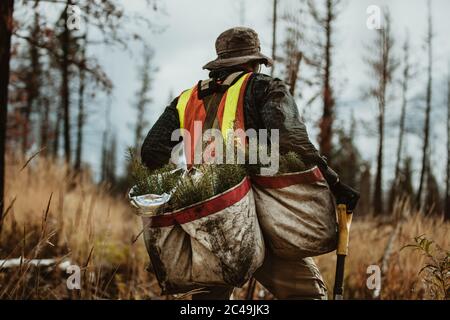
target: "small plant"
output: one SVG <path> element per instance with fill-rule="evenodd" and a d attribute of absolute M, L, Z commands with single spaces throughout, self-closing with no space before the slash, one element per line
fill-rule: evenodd
<path fill-rule="evenodd" d="M 450 298 L 450 264 L 449 262 L 450 252 L 443 249 L 431 240 L 427 239 L 423 234 L 414 238 L 414 243 L 406 245 L 401 249 L 410 248 L 420 251 L 427 259 L 425 266 L 422 267 L 418 274 L 422 274 L 425 273 L 425 280 L 434 298 L 439 299 L 444 299 L 446 300 Z"/>
<path fill-rule="evenodd" d="M 159 195 L 170 192 L 176 185 L 179 179 L 180 173 L 173 174 L 171 173 L 176 167 L 172 164 L 168 164 L 161 168 L 155 170 L 151 170 L 144 166 L 132 150 L 129 150 L 128 156 L 128 160 L 131 179 L 134 186 L 131 193 L 131 196 L 136 196 L 146 194 L 157 194 Z"/>
<path fill-rule="evenodd" d="M 296 172 L 300 172 L 308 169 L 308 165 L 307 167 L 299 154 L 293 151 L 289 152 L 279 156 L 279 168 L 277 174 L 291 173 Z M 251 175 L 259 175 L 261 172 L 261 168 L 266 167 L 259 162 L 256 164 L 246 164 L 246 168 L 250 176 Z M 258 151 L 261 152 L 261 150 Z"/>
<path fill-rule="evenodd" d="M 290 151 L 284 155 L 280 156 L 279 169 L 279 173 L 287 173 L 303 171 L 307 169 L 307 167 L 300 157 L 296 152 Z"/>
<path fill-rule="evenodd" d="M 188 206 L 205 200 L 223 192 L 239 184 L 246 175 L 245 169 L 242 165 L 226 164 L 206 164 L 194 166 L 190 171 L 183 174 L 183 170 L 174 171 L 175 167 L 172 163 L 159 169 L 151 170 L 144 166 L 136 156 L 130 151 L 128 157 L 131 179 L 134 186 L 130 196 L 137 196 L 147 194 L 160 194 L 172 192 L 170 200 L 164 210 L 172 210 Z"/>

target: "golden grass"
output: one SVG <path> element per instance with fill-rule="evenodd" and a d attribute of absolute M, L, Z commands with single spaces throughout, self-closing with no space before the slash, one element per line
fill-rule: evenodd
<path fill-rule="evenodd" d="M 23 162 L 9 157 L 6 180 L 6 207 L 16 198 L 11 209 L 4 219 L 1 241 L 0 259 L 22 257 L 29 258 L 66 258 L 82 268 L 82 290 L 67 291 L 66 280 L 69 275 L 56 269 L 50 272 L 31 267 L 0 272 L 0 298 L 143 298 L 154 297 L 157 292 L 157 284 L 152 276 L 145 270 L 148 260 L 143 243 L 139 240 L 133 243 L 140 230 L 140 223 L 138 218 L 134 216 L 123 195 L 114 197 L 109 194 L 107 186 L 96 186 L 87 175 L 75 177 L 68 173 L 64 165 L 39 158 L 34 159 L 24 170 L 20 171 Z M 49 202 L 49 209 L 47 214 L 46 209 Z"/>
<path fill-rule="evenodd" d="M 450 238 L 450 225 L 439 218 L 425 217 L 418 212 L 414 212 L 406 217 L 400 223 L 397 237 L 393 240 L 392 253 L 384 271 L 381 276 L 382 283 L 380 297 L 382 299 L 434 299 L 422 276 L 417 274 L 426 263 L 424 256 L 419 252 L 406 248 L 401 250 L 405 245 L 413 243 L 414 237 L 424 234 L 448 251 Z M 352 226 L 349 249 L 349 254 L 346 261 L 345 288 L 345 296 L 349 299 L 374 299 L 374 291 L 367 288 L 366 283 L 368 277 L 367 268 L 371 265 L 377 265 L 382 269 L 383 259 L 388 242 L 394 230 L 395 223 L 381 222 L 371 217 L 360 218 L 354 217 L 355 221 Z M 334 269 L 336 258 L 333 252 L 316 259 L 331 295 L 334 281 Z"/>
<path fill-rule="evenodd" d="M 2 233 L 0 237 L 0 259 L 17 258 L 23 255 L 26 259 L 39 258 L 49 258 L 68 259 L 82 268 L 81 290 L 67 290 L 66 280 L 69 275 L 57 268 L 36 268 L 24 262 L 19 268 L 0 269 L 0 299 L 78 299 L 141 299 L 158 298 L 159 290 L 155 277 L 145 270 L 149 260 L 141 236 L 136 240 L 141 230 L 141 224 L 128 204 L 125 196 L 112 196 L 107 186 L 99 186 L 93 183 L 88 175 L 73 177 L 61 163 L 49 161 L 37 156 L 22 170 L 25 160 L 8 157 L 6 188 L 6 207 L 12 205 L 4 220 Z M 409 214 L 410 210 L 402 208 L 403 218 L 383 280 L 381 299 L 424 299 L 433 298 L 418 273 L 425 261 L 419 253 L 407 249 L 400 251 L 401 247 L 412 242 L 415 236 L 425 234 L 446 249 L 449 245 L 449 224 L 437 218 L 428 218 L 416 213 Z M 345 284 L 346 298 L 357 299 L 372 298 L 374 293 L 366 288 L 367 267 L 372 264 L 381 264 L 388 240 L 394 228 L 394 223 L 370 217 L 355 217 L 351 233 L 350 253 L 347 262 Z M 331 293 L 334 279 L 335 255 L 329 254 L 316 258 Z M 234 291 L 236 297 L 245 297 L 245 288 Z"/>

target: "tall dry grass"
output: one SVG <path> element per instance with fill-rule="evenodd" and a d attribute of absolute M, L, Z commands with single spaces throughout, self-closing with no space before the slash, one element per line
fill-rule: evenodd
<path fill-rule="evenodd" d="M 123 196 L 112 196 L 107 186 L 97 186 L 88 175 L 78 176 L 71 174 L 63 164 L 43 159 L 38 155 L 22 170 L 25 160 L 18 158 L 8 158 L 6 186 L 6 207 L 10 207 L 3 222 L 3 228 L 0 238 L 0 259 L 24 257 L 22 264 L 15 268 L 0 268 L 0 299 L 141 299 L 158 298 L 159 290 L 155 276 L 146 270 L 149 261 L 142 239 L 139 235 L 142 226 Z M 398 205 L 391 218 L 383 220 L 371 217 L 355 217 L 352 227 L 349 255 L 347 259 L 345 283 L 345 296 L 350 299 L 373 299 L 375 294 L 365 286 L 368 275 L 366 271 L 369 265 L 385 265 L 382 280 L 381 299 L 423 299 L 434 298 L 419 272 L 426 260 L 420 253 L 409 249 L 399 250 L 405 245 L 412 242 L 414 237 L 424 234 L 445 248 L 449 247 L 449 223 L 444 223 L 442 219 L 425 217 L 403 205 Z M 81 290 L 69 290 L 65 284 L 69 274 L 57 267 L 35 267 L 26 259 L 38 259 L 55 258 L 59 261 L 70 260 L 71 264 L 79 265 L 82 271 Z M 335 255 L 333 253 L 316 258 L 331 294 L 334 279 Z M 255 297 L 271 298 L 259 285 Z M 234 291 L 236 297 L 242 298 L 246 295 L 245 288 Z"/>
<path fill-rule="evenodd" d="M 360 218 L 356 216 L 351 229 L 349 249 L 349 254 L 346 260 L 345 287 L 345 298 L 350 299 L 434 299 L 439 297 L 434 296 L 426 281 L 425 274 L 419 274 L 420 270 L 428 263 L 427 258 L 419 251 L 403 247 L 414 242 L 414 238 L 423 234 L 448 252 L 450 239 L 450 223 L 444 222 L 442 217 L 428 217 L 413 209 L 406 203 L 399 203 L 395 208 L 392 216 L 387 219 L 381 219 L 370 216 Z M 336 259 L 334 252 L 316 259 L 321 270 L 330 293 L 333 287 L 334 275 L 334 267 Z M 367 268 L 371 265 L 378 265 L 381 271 L 381 289 L 378 296 L 376 290 L 369 290 L 365 282 L 369 276 Z"/>
<path fill-rule="evenodd" d="M 99 186 L 93 183 L 89 175 L 73 176 L 63 164 L 36 157 L 22 170 L 24 161 L 18 158 L 8 157 L 6 180 L 6 207 L 11 207 L 4 218 L 0 250 L 0 259 L 23 257 L 29 259 L 56 258 L 60 260 L 69 260 L 71 264 L 80 266 L 82 271 L 81 290 L 68 290 L 66 284 L 69 274 L 58 268 L 34 267 L 25 261 L 20 267 L 0 270 L 0 298 L 22 298 L 45 299 L 81 298 L 85 299 L 122 298 L 140 299 L 153 297 L 159 292 L 154 277 L 145 270 L 148 260 L 143 244 L 139 239 L 135 241 L 141 227 L 138 219 L 132 213 L 123 196 L 111 196 L 107 186 Z"/>

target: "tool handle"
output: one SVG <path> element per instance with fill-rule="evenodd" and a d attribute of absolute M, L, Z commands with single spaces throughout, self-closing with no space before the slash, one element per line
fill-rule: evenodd
<path fill-rule="evenodd" d="M 338 236 L 337 255 L 347 255 L 348 251 L 349 236 L 351 221 L 352 223 L 352 212 L 347 211 L 347 206 L 344 204 L 338 204 L 337 209 L 339 233 L 338 232 Z"/>
<path fill-rule="evenodd" d="M 335 281 L 333 292 L 334 296 L 334 300 L 342 300 L 343 298 L 343 284 L 344 278 L 345 260 L 346 256 L 338 254 L 337 257 Z"/>

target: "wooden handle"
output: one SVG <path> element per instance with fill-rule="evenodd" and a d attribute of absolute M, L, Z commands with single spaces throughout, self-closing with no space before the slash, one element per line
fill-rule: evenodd
<path fill-rule="evenodd" d="M 345 204 L 338 204 L 337 209 L 337 214 L 339 229 L 337 252 L 338 255 L 347 255 L 348 251 L 349 235 L 350 227 L 352 219 L 352 213 L 347 212 L 347 208 Z"/>

